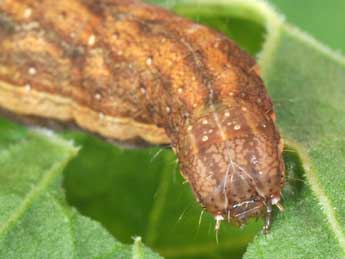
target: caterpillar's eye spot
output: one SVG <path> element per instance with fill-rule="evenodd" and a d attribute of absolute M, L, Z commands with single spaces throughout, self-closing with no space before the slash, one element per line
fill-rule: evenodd
<path fill-rule="evenodd" d="M 203 143 L 204 142 L 208 140 L 208 136 L 204 135 L 202 138 Z"/>
<path fill-rule="evenodd" d="M 208 124 L 208 120 L 207 119 L 203 119 L 202 122 L 203 125 L 207 125 Z"/>
<path fill-rule="evenodd" d="M 168 105 L 166 108 L 166 112 L 170 113 L 171 111 L 171 109 Z"/>
<path fill-rule="evenodd" d="M 96 100 L 101 100 L 102 97 L 100 93 L 96 93 L 94 97 L 95 97 Z"/>
<path fill-rule="evenodd" d="M 24 18 L 30 18 L 32 14 L 32 9 L 30 8 L 26 8 L 24 11 Z"/>
<path fill-rule="evenodd" d="M 36 68 L 32 67 L 31 66 L 28 70 L 28 74 L 32 76 L 36 75 L 37 73 L 37 72 Z"/>
<path fill-rule="evenodd" d="M 96 36 L 94 34 L 90 35 L 90 37 L 88 39 L 88 44 L 89 46 L 93 46 L 96 42 Z"/>
<path fill-rule="evenodd" d="M 238 124 L 237 124 L 234 126 L 234 130 L 238 130 L 242 127 Z"/>
<path fill-rule="evenodd" d="M 31 85 L 29 84 L 25 84 L 24 87 L 25 91 L 27 92 L 31 91 Z"/>
<path fill-rule="evenodd" d="M 230 112 L 228 111 L 227 110 L 224 114 L 225 117 L 230 117 Z"/>
<path fill-rule="evenodd" d="M 153 64 L 153 60 L 152 57 L 148 57 L 146 60 L 146 64 L 149 66 L 151 66 Z"/>
<path fill-rule="evenodd" d="M 268 126 L 265 124 L 260 125 L 264 128 L 266 128 Z"/>

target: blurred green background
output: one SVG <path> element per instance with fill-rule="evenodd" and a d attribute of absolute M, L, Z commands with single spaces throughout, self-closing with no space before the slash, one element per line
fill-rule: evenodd
<path fill-rule="evenodd" d="M 317 39 L 335 50 L 345 54 L 345 1 L 341 0 L 331 0 L 327 1 L 323 0 L 269 0 L 268 2 L 272 3 L 280 13 L 284 14 L 287 19 L 287 21 L 296 25 Z"/>

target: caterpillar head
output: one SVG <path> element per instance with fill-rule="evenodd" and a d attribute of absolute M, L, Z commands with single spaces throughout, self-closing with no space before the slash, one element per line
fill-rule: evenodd
<path fill-rule="evenodd" d="M 186 127 L 187 134 L 180 148 L 182 152 L 177 153 L 186 157 L 180 158 L 181 166 L 184 176 L 191 185 L 198 200 L 205 209 L 216 218 L 218 228 L 220 220 L 225 220 L 240 225 L 244 224 L 248 218 L 266 216 L 265 228 L 269 228 L 272 204 L 279 204 L 281 189 L 284 183 L 284 164 L 282 158 L 282 143 L 273 122 L 272 118 L 255 109 L 255 108 L 244 107 L 226 108 L 205 114 Z"/>

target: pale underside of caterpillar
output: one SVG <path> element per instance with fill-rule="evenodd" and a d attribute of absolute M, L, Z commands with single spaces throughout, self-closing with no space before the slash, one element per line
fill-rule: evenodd
<path fill-rule="evenodd" d="M 177 16 L 166 10 L 137 1 L 125 0 L 0 0 L 0 107 L 3 112 L 17 116 L 53 120 L 68 124 L 72 123 L 83 129 L 108 139 L 132 142 L 140 139 L 153 144 L 170 144 L 179 159 L 181 172 L 192 188 L 198 201 L 217 220 L 216 229 L 224 218 L 236 224 L 244 224 L 248 218 L 266 216 L 265 229 L 269 229 L 272 203 L 278 205 L 284 180 L 284 164 L 282 158 L 282 141 L 274 124 L 274 115 L 270 99 L 258 74 L 255 61 L 225 36 L 211 29 Z"/>

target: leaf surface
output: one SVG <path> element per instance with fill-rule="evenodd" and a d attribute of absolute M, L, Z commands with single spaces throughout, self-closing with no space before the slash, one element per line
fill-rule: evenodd
<path fill-rule="evenodd" d="M 212 17 L 229 16 L 254 21 L 266 27 L 267 33 L 262 49 L 258 54 L 258 61 L 261 67 L 263 77 L 270 94 L 275 104 L 279 127 L 288 145 L 285 156 L 288 172 L 288 183 L 286 188 L 285 213 L 277 213 L 271 233 L 266 236 L 260 235 L 250 244 L 245 258 L 341 258 L 345 257 L 345 208 L 344 204 L 345 196 L 345 107 L 344 103 L 345 95 L 345 58 L 329 49 L 295 27 L 288 23 L 267 4 L 261 1 L 204 1 L 200 0 L 196 9 L 192 1 L 183 1 L 184 5 L 177 6 L 177 10 L 187 16 L 204 21 L 212 20 Z M 295 175 L 299 178 L 298 171 L 303 171 L 303 179 L 292 179 Z M 295 180 L 306 182 L 299 188 L 293 188 L 299 185 Z M 294 189 L 292 193 L 288 191 Z"/>
<path fill-rule="evenodd" d="M 78 149 L 68 142 L 57 137 L 49 131 L 31 131 L 22 139 L 14 141 L 6 147 L 2 145 L 0 151 L 0 180 L 1 184 L 0 193 L 0 258 L 115 258 L 160 258 L 142 245 L 140 239 L 136 237 L 133 245 L 123 245 L 116 241 L 100 224 L 81 215 L 67 205 L 61 187 L 62 170 L 70 159 L 77 155 Z"/>
<path fill-rule="evenodd" d="M 77 157 L 69 164 L 64 172 L 64 185 L 69 203 L 77 207 L 80 212 L 100 222 L 122 243 L 132 243 L 132 236 L 141 235 L 145 244 L 168 258 L 240 258 L 249 243 L 245 258 L 345 258 L 345 234 L 345 173 L 345 107 L 344 103 L 345 59 L 328 49 L 285 21 L 266 2 L 246 0 L 188 1 L 155 1 L 174 10 L 180 14 L 209 25 L 229 35 L 252 54 L 257 54 L 263 77 L 274 102 L 279 126 L 287 144 L 284 156 L 287 169 L 287 184 L 284 190 L 285 214 L 275 211 L 272 230 L 266 237 L 259 233 L 252 243 L 254 234 L 261 228 L 262 222 L 252 222 L 242 230 L 223 223 L 221 230 L 219 244 L 215 242 L 214 221 L 208 214 L 201 217 L 201 211 L 192 194 L 188 185 L 184 184 L 178 171 L 174 155 L 169 151 L 156 148 L 141 150 L 123 150 L 81 133 L 66 132 L 64 138 L 73 139 L 82 147 Z M 6 212 L 0 218 L 7 222 L 20 207 L 21 201 L 26 199 L 31 182 L 41 190 L 30 207 L 26 208 L 24 215 L 15 221 L 12 240 L 4 231 L 0 246 L 12 248 L 0 251 L 19 251 L 16 258 L 21 258 L 19 252 L 30 251 L 30 257 L 43 242 L 47 242 L 47 251 L 41 251 L 42 256 L 53 256 L 53 244 L 62 249 L 60 253 L 72 257 L 86 258 L 90 255 L 101 258 L 141 256 L 132 253 L 139 249 L 146 258 L 152 258 L 156 256 L 136 239 L 135 246 L 124 245 L 116 241 L 98 224 L 80 215 L 64 203 L 64 197 L 59 190 L 60 176 L 50 167 L 56 163 L 62 164 L 59 173 L 75 151 L 56 152 L 51 146 L 34 150 L 34 154 L 52 149 L 51 161 L 41 165 L 27 153 L 25 165 L 37 166 L 37 179 L 29 175 L 20 188 L 22 195 L 12 197 L 16 202 L 1 200 Z M 0 143 L 5 153 L 18 145 L 31 139 L 23 128 L 6 122 L 0 122 Z M 15 178 L 8 186 L 8 194 L 16 192 Z M 20 165 L 13 155 L 3 163 L 6 169 L 7 161 Z M 42 179 L 55 179 L 46 186 L 42 187 Z M 28 216 L 36 207 L 41 208 L 41 212 Z M 29 227 L 30 231 L 19 232 Z"/>
<path fill-rule="evenodd" d="M 345 144 L 345 106 L 343 101 L 345 97 L 344 85 L 345 79 L 345 59 L 339 56 L 287 23 L 282 22 L 277 28 L 279 35 L 275 40 L 269 44 L 274 55 L 267 64 L 265 59 L 260 60 L 265 72 L 264 77 L 273 98 L 276 102 L 278 123 L 287 142 L 294 146 L 300 157 L 304 168 L 306 183 L 297 199 L 286 200 L 286 213 L 277 216 L 271 234 L 267 237 L 258 237 L 250 247 L 245 257 L 250 258 L 278 258 L 345 258 L 345 215 L 344 211 L 345 189 Z"/>

